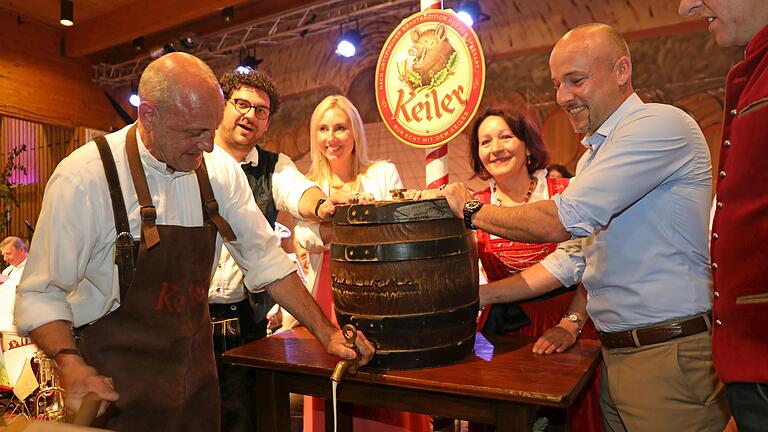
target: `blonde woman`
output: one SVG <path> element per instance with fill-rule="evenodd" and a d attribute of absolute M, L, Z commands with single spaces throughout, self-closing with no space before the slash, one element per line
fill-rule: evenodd
<path fill-rule="evenodd" d="M 367 144 L 362 120 L 357 110 L 347 98 L 339 95 L 331 95 L 322 100 L 313 113 L 310 123 L 312 165 L 307 177 L 320 186 L 328 196 L 335 200 L 356 200 L 363 203 L 390 199 L 390 189 L 402 188 L 402 182 L 395 165 L 386 161 L 370 161 L 367 156 Z M 308 286 L 318 303 L 329 318 L 335 322 L 331 296 L 329 244 L 332 234 L 332 224 L 328 222 L 317 225 L 299 221 L 296 228 L 296 238 L 301 247 L 310 252 L 310 267 Z M 429 418 L 423 415 L 355 406 L 354 411 L 354 429 L 366 431 L 430 431 Z M 324 430 L 322 400 L 306 397 L 304 409 L 304 431 Z"/>

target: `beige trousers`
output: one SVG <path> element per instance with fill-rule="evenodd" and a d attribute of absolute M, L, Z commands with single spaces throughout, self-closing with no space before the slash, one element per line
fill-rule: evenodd
<path fill-rule="evenodd" d="M 722 432 L 730 416 L 723 386 L 716 376 L 711 357 L 711 336 L 707 331 L 699 334 L 652 345 L 635 348 L 603 349 L 604 368 L 600 402 L 605 430 L 612 432 Z"/>

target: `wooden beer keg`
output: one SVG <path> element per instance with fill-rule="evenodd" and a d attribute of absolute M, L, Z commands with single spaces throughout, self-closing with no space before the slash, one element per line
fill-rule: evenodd
<path fill-rule="evenodd" d="M 332 291 L 337 319 L 340 326 L 350 323 L 363 332 L 378 350 L 368 366 L 378 369 L 411 369 L 431 367 L 451 363 L 462 359 L 473 351 L 478 309 L 478 262 L 476 241 L 473 232 L 465 228 L 462 220 L 453 216 L 446 199 L 384 202 L 338 206 L 333 221 L 334 226 L 331 256 Z"/>

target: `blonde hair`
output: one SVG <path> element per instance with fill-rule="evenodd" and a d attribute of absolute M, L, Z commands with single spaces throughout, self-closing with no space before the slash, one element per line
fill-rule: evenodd
<path fill-rule="evenodd" d="M 322 100 L 315 109 L 312 115 L 310 123 L 311 161 L 311 165 L 307 178 L 319 184 L 324 181 L 331 181 L 331 170 L 330 165 L 317 146 L 317 132 L 321 118 L 330 108 L 337 108 L 343 111 L 350 120 L 354 140 L 353 157 L 354 190 L 360 190 L 359 176 L 365 173 L 372 162 L 367 157 L 367 142 L 362 119 L 357 109 L 346 97 L 339 95 L 331 95 Z"/>

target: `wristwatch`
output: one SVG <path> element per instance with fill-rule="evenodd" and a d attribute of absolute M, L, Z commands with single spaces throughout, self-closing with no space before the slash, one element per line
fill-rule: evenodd
<path fill-rule="evenodd" d="M 328 200 L 324 198 L 320 198 L 317 202 L 315 207 L 314 212 L 315 215 L 318 219 L 323 220 L 323 218 L 321 218 L 319 214 L 319 210 L 322 204 Z"/>
<path fill-rule="evenodd" d="M 582 330 L 584 324 L 584 320 L 580 318 L 579 314 L 578 313 L 569 311 L 564 314 L 562 318 L 563 318 L 577 325 L 577 331 L 579 334 L 583 331 Z"/>
<path fill-rule="evenodd" d="M 472 222 L 472 216 L 476 213 L 481 209 L 484 204 L 477 200 L 470 200 L 465 203 L 463 207 L 464 221 L 466 227 L 472 230 L 476 230 L 477 228 Z"/>

